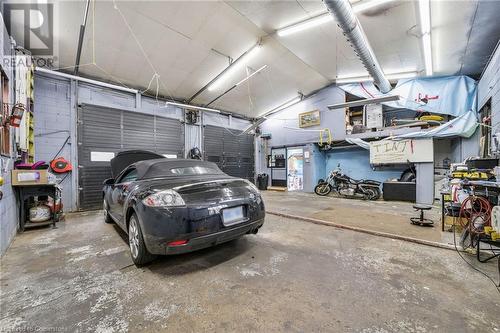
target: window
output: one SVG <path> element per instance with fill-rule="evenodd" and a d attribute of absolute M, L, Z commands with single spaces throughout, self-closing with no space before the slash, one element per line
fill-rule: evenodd
<path fill-rule="evenodd" d="M 194 175 L 213 174 L 220 174 L 221 172 L 219 169 L 207 167 L 208 166 L 192 166 L 194 167 L 189 167 L 175 168 L 171 169 L 171 173 L 178 175 Z"/>
<path fill-rule="evenodd" d="M 118 183 L 125 183 L 129 182 L 134 181 L 137 179 L 137 170 L 135 169 L 130 169 L 126 171 L 125 172 L 117 182 Z"/>

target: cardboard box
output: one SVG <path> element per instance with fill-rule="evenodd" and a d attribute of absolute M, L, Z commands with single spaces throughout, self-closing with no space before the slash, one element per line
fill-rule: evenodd
<path fill-rule="evenodd" d="M 463 229 L 460 223 L 459 218 L 450 216 L 444 216 L 444 222 L 445 230 L 449 231 L 453 231 L 452 227 L 455 225 L 455 230 L 457 234 L 460 234 L 463 230 Z"/>
<path fill-rule="evenodd" d="M 48 170 L 12 170 L 12 186 L 40 185 L 44 185 L 48 184 Z"/>

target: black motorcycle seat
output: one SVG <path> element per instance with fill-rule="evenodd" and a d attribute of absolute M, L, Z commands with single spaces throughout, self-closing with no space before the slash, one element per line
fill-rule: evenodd
<path fill-rule="evenodd" d="M 381 184 L 381 182 L 373 180 L 366 180 L 363 182 L 369 184 L 373 185 L 377 185 L 377 186 Z"/>
<path fill-rule="evenodd" d="M 359 184 L 363 183 L 373 185 L 379 185 L 382 183 L 377 181 L 371 180 L 366 180 L 362 179 L 358 180 L 354 179 L 350 179 L 350 181 L 354 184 Z"/>

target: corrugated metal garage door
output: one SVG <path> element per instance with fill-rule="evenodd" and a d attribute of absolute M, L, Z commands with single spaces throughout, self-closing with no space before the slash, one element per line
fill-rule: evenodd
<path fill-rule="evenodd" d="M 243 178 L 254 181 L 254 135 L 244 134 L 240 131 L 232 129 L 228 130 L 221 127 L 206 125 L 204 128 L 204 152 L 205 160 L 214 162 L 226 173 L 232 176 Z"/>
<path fill-rule="evenodd" d="M 135 149 L 142 149 L 156 152 L 162 154 L 170 154 L 183 157 L 184 141 L 183 126 L 179 120 L 157 116 L 89 105 L 80 105 L 78 119 L 78 150 L 79 172 L 79 209 L 83 210 L 98 209 L 102 207 L 102 184 L 105 179 L 111 177 L 109 162 L 101 160 L 106 158 L 106 153 L 116 153 L 120 151 Z"/>

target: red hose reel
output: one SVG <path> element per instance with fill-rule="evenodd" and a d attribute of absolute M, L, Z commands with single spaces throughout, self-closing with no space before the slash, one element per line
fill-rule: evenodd
<path fill-rule="evenodd" d="M 482 197 L 476 196 L 470 196 L 464 200 L 460 208 L 459 221 L 462 227 L 468 229 L 471 234 L 480 234 L 484 233 L 484 227 L 491 225 L 491 212 L 492 208 L 490 202 L 486 199 Z"/>

